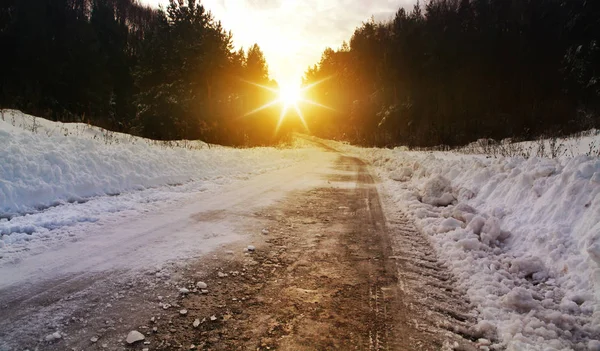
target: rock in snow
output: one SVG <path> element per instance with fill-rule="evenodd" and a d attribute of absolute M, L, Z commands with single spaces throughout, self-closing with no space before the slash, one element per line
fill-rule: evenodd
<path fill-rule="evenodd" d="M 46 336 L 45 339 L 45 340 L 49 342 L 52 341 L 57 340 L 62 338 L 62 336 L 60 332 L 57 331 L 53 333 Z"/>
<path fill-rule="evenodd" d="M 127 344 L 133 344 L 137 342 L 141 341 L 145 339 L 145 337 L 143 334 L 136 330 L 132 330 L 134 331 L 130 331 L 126 339 Z"/>

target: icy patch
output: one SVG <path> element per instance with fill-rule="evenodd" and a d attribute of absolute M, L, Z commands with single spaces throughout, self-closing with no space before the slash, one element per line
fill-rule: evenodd
<path fill-rule="evenodd" d="M 435 175 L 422 184 L 421 192 L 422 202 L 428 204 L 435 206 L 446 206 L 452 203 L 455 199 L 453 195 L 451 194 L 452 190 L 451 184 L 449 180 L 439 175 Z"/>
<path fill-rule="evenodd" d="M 394 180 L 396 181 L 400 181 L 402 182 L 407 181 L 411 178 L 413 174 L 413 170 L 411 168 L 407 167 L 403 167 L 401 168 L 390 172 L 390 173 L 389 177 Z"/>
<path fill-rule="evenodd" d="M 454 218 L 448 218 L 444 220 L 440 223 L 440 225 L 435 229 L 436 233 L 444 233 L 460 228 L 464 225 L 464 223 Z"/>
<path fill-rule="evenodd" d="M 504 307 L 525 313 L 539 306 L 539 302 L 534 299 L 530 291 L 522 287 L 516 287 L 508 293 L 502 297 L 501 302 Z"/>

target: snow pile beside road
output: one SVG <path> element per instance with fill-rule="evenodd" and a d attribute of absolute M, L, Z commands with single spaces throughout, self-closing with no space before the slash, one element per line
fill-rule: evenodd
<path fill-rule="evenodd" d="M 292 150 L 280 150 L 272 148 L 237 149 L 220 147 L 208 149 L 192 150 L 176 146 L 171 148 L 153 145 L 153 141 L 117 133 L 110 137 L 113 142 L 108 143 L 100 136 L 104 131 L 81 124 L 72 125 L 47 121 L 10 110 L 0 122 L 0 137 L 3 147 L 0 151 L 0 216 L 4 217 L 25 212 L 29 212 L 66 202 L 74 202 L 99 195 L 112 195 L 132 190 L 137 190 L 164 185 L 173 185 L 198 180 L 221 179 L 262 172 L 294 162 L 298 157 L 298 153 Z M 89 128 L 78 134 L 68 134 L 83 128 Z M 31 127 L 36 122 L 38 127 Z"/>
<path fill-rule="evenodd" d="M 407 213 L 430 238 L 440 257 L 451 269 L 479 313 L 479 332 L 484 335 L 496 335 L 499 344 L 510 350 L 600 350 L 600 282 L 600 159 L 586 156 L 553 159 L 541 158 L 489 158 L 438 152 L 409 152 L 400 150 L 366 149 L 340 146 L 374 165 L 388 193 L 392 194 L 394 202 Z"/>
<path fill-rule="evenodd" d="M 4 109 L 0 109 L 0 122 L 4 122 L 2 125 L 2 131 L 17 132 L 28 131 L 35 134 L 45 135 L 49 137 L 59 136 L 68 137 L 76 137 L 95 140 L 104 144 L 143 144 L 155 146 L 170 147 L 179 147 L 191 149 L 200 149 L 210 147 L 207 143 L 196 140 L 185 140 L 163 141 L 147 139 L 138 137 L 128 134 L 110 131 L 102 128 L 83 123 L 59 123 L 26 114 L 16 110 Z"/>
<path fill-rule="evenodd" d="M 467 145 L 455 149 L 455 151 L 460 153 L 510 157 L 519 156 L 528 157 L 542 157 L 555 158 L 564 156 L 567 157 L 575 157 L 579 155 L 584 155 L 597 157 L 600 156 L 600 130 L 592 129 L 569 137 L 553 138 L 542 138 L 532 141 L 515 142 L 511 139 L 505 139 L 500 141 L 496 141 L 491 139 L 481 139 Z"/>
<path fill-rule="evenodd" d="M 178 185 L 193 182 L 197 184 L 211 183 L 221 183 L 291 165 L 306 156 L 297 150 L 282 150 L 274 148 L 237 149 L 221 147 L 209 148 L 202 142 L 183 142 L 167 144 L 123 134 L 113 133 L 83 124 L 67 124 L 52 122 L 6 109 L 0 121 L 0 227 L 0 235 L 10 235 L 15 232 L 30 234 L 36 229 L 34 225 L 18 225 L 8 219 L 25 214 L 29 214 L 65 203 L 84 202 L 98 196 L 111 195 L 168 185 Z"/>

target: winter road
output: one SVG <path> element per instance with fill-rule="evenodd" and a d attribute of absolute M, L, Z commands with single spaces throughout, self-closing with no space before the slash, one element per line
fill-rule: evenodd
<path fill-rule="evenodd" d="M 469 331 L 473 322 L 468 303 L 453 286 L 453 277 L 439 264 L 427 241 L 401 213 L 390 210 L 384 194 L 379 194 L 376 181 L 362 161 L 324 147 L 314 150 L 309 159 L 289 168 L 267 173 L 225 186 L 220 191 L 202 195 L 158 211 L 106 225 L 82 239 L 0 268 L 0 350 L 114 350 L 137 349 L 164 350 L 183 349 L 214 350 L 472 350 L 477 336 Z M 126 346 L 125 338 L 132 329 L 145 334 L 145 341 Z M 208 285 L 204 293 L 196 286 L 200 280 Z M 255 246 L 255 251 L 243 250 L 249 245 Z"/>

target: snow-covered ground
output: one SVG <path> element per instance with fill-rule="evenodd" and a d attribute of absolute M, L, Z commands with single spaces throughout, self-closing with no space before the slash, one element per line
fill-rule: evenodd
<path fill-rule="evenodd" d="M 236 180 L 247 179 L 252 176 L 292 166 L 307 158 L 306 150 L 266 148 L 238 149 L 212 146 L 199 142 L 186 141 L 166 143 L 111 132 L 79 123 L 67 124 L 53 122 L 5 109 L 0 117 L 0 227 L 0 265 L 12 263 L 60 244 L 63 240 L 76 241 L 115 219 L 157 210 L 191 198 L 201 192 L 210 191 Z"/>
<path fill-rule="evenodd" d="M 42 277 L 47 273 L 113 267 L 111 260 L 129 255 L 127 264 L 144 265 L 166 260 L 197 255 L 202 251 L 236 238 L 235 223 L 267 198 L 316 181 L 310 170 L 328 166 L 335 155 L 306 149 L 255 148 L 246 150 L 209 146 L 200 142 L 162 143 L 107 131 L 86 125 L 56 123 L 6 110 L 0 117 L 0 281 L 5 286 L 20 281 Z M 600 350 L 600 158 L 587 155 L 599 143 L 596 135 L 573 141 L 568 156 L 559 152 L 555 158 L 534 157 L 530 151 L 529 158 L 477 155 L 442 152 L 409 152 L 403 149 L 364 149 L 331 142 L 335 147 L 370 162 L 380 177 L 383 192 L 428 235 L 441 260 L 451 269 L 479 315 L 477 328 L 483 336 L 497 341 L 494 347 L 512 350 Z M 535 144 L 524 144 L 514 150 L 534 150 Z M 219 218 L 220 210 L 239 217 Z M 555 144 L 547 146 L 557 151 Z"/>
<path fill-rule="evenodd" d="M 534 157 L 551 158 L 564 157 L 575 157 L 581 155 L 585 155 L 595 157 L 600 157 L 600 130 L 592 129 L 569 137 L 553 138 L 539 138 L 538 140 L 530 141 L 514 142 L 510 139 L 505 139 L 500 141 L 496 141 L 489 139 L 481 139 L 465 146 L 454 149 L 456 152 L 470 154 L 482 154 L 492 156 L 515 157 L 519 156 L 527 158 Z"/>
<path fill-rule="evenodd" d="M 587 145 L 577 148 L 573 157 L 542 158 L 498 157 L 442 152 L 410 152 L 403 149 L 366 149 L 335 143 L 336 147 L 370 162 L 382 181 L 382 187 L 399 209 L 407 213 L 429 237 L 440 258 L 453 272 L 479 314 L 477 329 L 487 337 L 497 340 L 496 347 L 512 350 L 600 350 L 600 158 L 586 156 Z M 590 143 L 586 138 L 581 143 Z"/>

